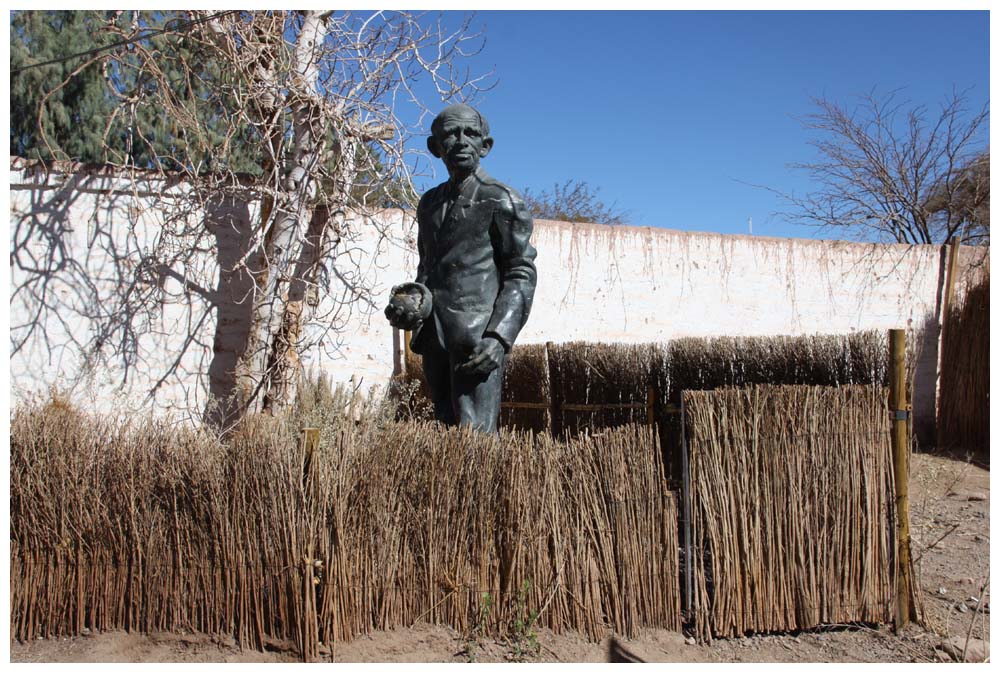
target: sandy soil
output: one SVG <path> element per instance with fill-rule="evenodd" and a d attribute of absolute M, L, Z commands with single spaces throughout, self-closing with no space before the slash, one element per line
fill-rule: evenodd
<path fill-rule="evenodd" d="M 917 454 L 912 461 L 910 489 L 913 545 L 925 612 L 925 627 L 913 625 L 896 635 L 890 627 L 832 626 L 802 633 L 719 640 L 701 646 L 681 633 L 648 629 L 635 639 L 619 642 L 626 655 L 649 662 L 919 662 L 960 660 L 964 650 L 969 660 L 981 660 L 989 655 L 989 471 L 955 458 Z M 602 643 L 593 643 L 575 634 L 554 634 L 545 629 L 516 642 L 474 641 L 447 627 L 419 624 L 412 627 L 376 633 L 349 643 L 337 644 L 332 652 L 324 650 L 324 659 L 341 662 L 485 662 L 520 661 L 561 662 L 606 662 L 610 635 Z M 297 652 L 242 652 L 233 642 L 200 634 L 134 634 L 115 632 L 63 639 L 11 644 L 11 662 L 298 662 Z"/>

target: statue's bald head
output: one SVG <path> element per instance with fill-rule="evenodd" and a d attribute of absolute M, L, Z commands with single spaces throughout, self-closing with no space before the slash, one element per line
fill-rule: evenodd
<path fill-rule="evenodd" d="M 427 139 L 427 146 L 432 155 L 445 163 L 451 177 L 461 179 L 477 170 L 480 160 L 488 154 L 493 145 L 493 140 L 490 136 L 488 123 L 476 109 L 464 104 L 455 104 L 447 107 L 439 113 L 433 121 L 431 127 L 432 133 Z"/>
<path fill-rule="evenodd" d="M 431 134 L 438 135 L 441 131 L 446 119 L 454 117 L 468 118 L 472 117 L 478 120 L 482 136 L 489 136 L 489 126 L 485 117 L 476 109 L 468 105 L 460 103 L 447 106 L 436 116 L 431 125 Z"/>

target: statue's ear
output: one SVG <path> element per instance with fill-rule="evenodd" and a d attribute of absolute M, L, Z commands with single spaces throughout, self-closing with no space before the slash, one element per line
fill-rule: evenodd
<path fill-rule="evenodd" d="M 487 136 L 483 139 L 481 151 L 479 152 L 480 158 L 485 158 L 492 148 L 494 143 L 492 136 Z"/>
<path fill-rule="evenodd" d="M 436 158 L 441 158 L 443 153 L 439 143 L 435 136 L 432 135 L 427 138 L 427 147 L 431 154 Z"/>

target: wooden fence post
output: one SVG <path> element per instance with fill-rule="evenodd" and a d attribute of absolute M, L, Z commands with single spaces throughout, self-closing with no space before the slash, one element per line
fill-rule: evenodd
<path fill-rule="evenodd" d="M 413 377 L 416 373 L 409 370 L 414 357 L 411 347 L 410 341 L 412 336 L 412 331 L 407 330 L 402 332 L 403 348 L 403 360 L 404 358 L 403 370 L 408 377 Z"/>
<path fill-rule="evenodd" d="M 656 395 L 654 387 L 650 385 L 648 388 L 647 399 L 647 424 L 653 426 L 655 425 L 655 415 Z"/>
<path fill-rule="evenodd" d="M 905 330 L 893 329 L 890 333 L 890 388 L 891 442 L 893 451 L 894 477 L 896 496 L 897 531 L 896 568 L 896 611 L 895 630 L 899 630 L 909 623 L 914 607 L 911 603 L 911 584 L 908 482 L 909 443 L 908 438 L 908 423 L 909 413 L 906 400 Z"/>
<path fill-rule="evenodd" d="M 954 301 L 954 292 L 956 281 L 959 254 L 961 242 L 961 236 L 957 236 L 950 244 L 947 264 L 946 269 L 946 283 L 944 292 L 942 309 L 943 317 L 946 317 L 949 310 Z"/>
<path fill-rule="evenodd" d="M 357 423 L 359 419 L 359 415 L 357 413 L 357 408 L 358 390 L 359 386 L 356 380 L 356 375 L 352 374 L 349 381 L 351 389 L 351 395 L 349 403 L 348 415 L 351 422 Z"/>

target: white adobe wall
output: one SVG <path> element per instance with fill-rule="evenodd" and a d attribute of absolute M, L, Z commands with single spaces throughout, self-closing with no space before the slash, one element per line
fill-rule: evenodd
<path fill-rule="evenodd" d="M 215 353 L 225 351 L 228 331 L 216 335 L 215 293 L 236 293 L 241 285 L 220 283 L 219 262 L 231 265 L 256 218 L 255 205 L 237 201 L 213 208 L 188 203 L 177 217 L 164 217 L 165 204 L 185 203 L 185 189 L 153 180 L 140 183 L 81 169 L 37 173 L 13 161 L 11 175 L 11 385 L 14 399 L 55 384 L 101 409 L 156 410 L 181 418 L 198 419 L 209 395 L 208 375 Z M 920 331 L 935 316 L 942 259 L 940 246 L 880 245 L 798 239 L 784 239 L 537 221 L 534 234 L 539 278 L 534 307 L 518 343 L 581 341 L 659 342 L 681 336 L 808 334 L 905 327 Z M 327 265 L 329 284 L 316 313 L 323 318 L 304 335 L 314 345 L 302 363 L 313 372 L 325 370 L 334 382 L 358 381 L 363 388 L 386 383 L 398 364 L 398 339 L 381 314 L 390 286 L 415 276 L 415 225 L 410 214 L 388 210 L 377 224 L 352 222 L 357 233 L 339 243 L 337 258 Z M 145 299 L 134 270 L 153 258 L 164 261 Z M 933 407 L 934 353 L 927 352 L 919 407 Z M 42 276 L 27 269 L 54 250 L 65 252 L 56 272 Z M 107 312 L 132 296 L 127 330 Z M 986 251 L 963 247 L 962 269 L 983 263 Z M 184 247 L 203 250 L 192 260 L 182 260 Z M 230 333 L 239 321 L 238 310 L 224 321 Z M 102 329 L 107 335 L 102 348 L 92 348 Z M 163 231 L 187 231 L 178 240 Z"/>
<path fill-rule="evenodd" d="M 202 230 L 203 213 L 182 207 L 169 219 L 151 204 L 186 203 L 187 189 L 155 179 L 131 182 L 106 171 L 30 168 L 22 160 L 12 160 L 10 177 L 11 253 L 11 401 L 54 387 L 101 412 L 154 408 L 180 418 L 207 399 L 202 375 L 210 361 L 215 316 L 190 288 L 213 288 L 216 271 L 212 254 L 201 254 L 181 264 L 181 248 L 204 243 L 195 232 Z M 150 260 L 172 261 L 170 275 L 154 274 Z M 165 230 L 179 232 L 177 237 L 163 236 Z M 158 297 L 156 302 L 143 301 L 150 294 Z M 115 317 L 112 306 L 125 309 Z"/>
<path fill-rule="evenodd" d="M 524 340 L 543 341 L 554 333 L 565 339 L 637 342 L 692 336 L 840 333 L 877 328 L 906 327 L 909 320 L 921 320 L 934 309 L 939 255 L 937 247 L 885 246 L 829 241 L 752 237 L 642 228 L 538 222 L 535 239 L 539 252 L 540 277 L 535 310 L 523 334 Z"/>

